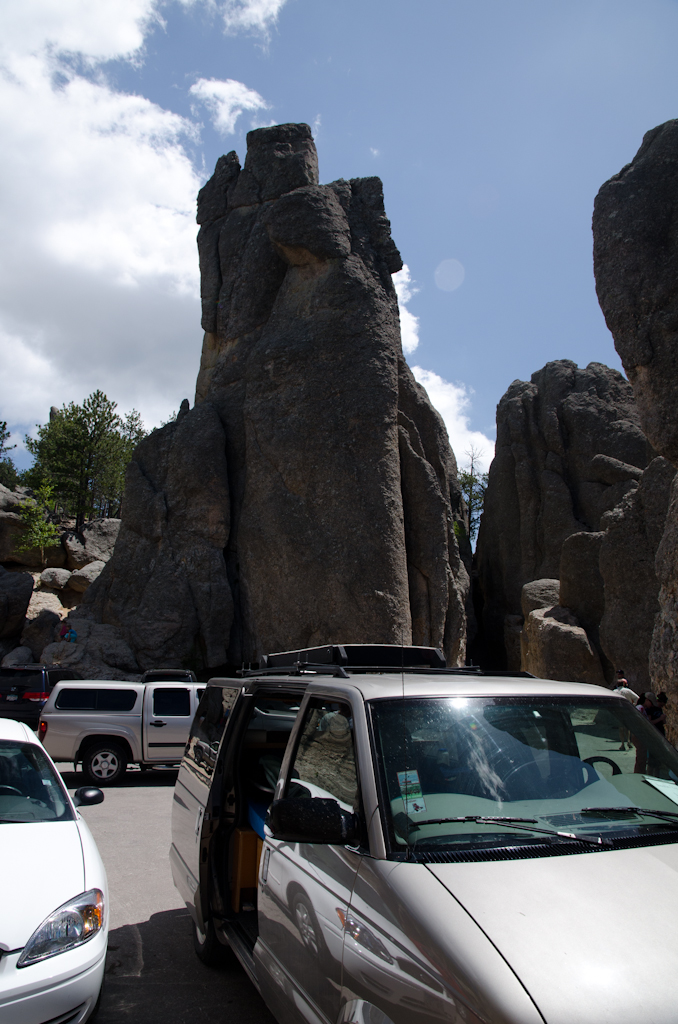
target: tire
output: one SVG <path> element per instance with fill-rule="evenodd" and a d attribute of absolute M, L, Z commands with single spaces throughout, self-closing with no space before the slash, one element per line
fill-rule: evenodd
<path fill-rule="evenodd" d="M 127 766 L 127 756 L 124 748 L 114 743 L 100 743 L 91 746 L 87 749 L 82 759 L 83 773 L 91 784 L 98 787 L 112 785 L 120 781 L 126 772 Z"/>
<path fill-rule="evenodd" d="M 224 966 L 229 956 L 230 949 L 224 946 L 217 938 L 212 922 L 207 921 L 205 934 L 200 931 L 194 921 L 192 920 L 193 942 L 195 953 L 202 963 L 211 968 L 218 968 Z"/>

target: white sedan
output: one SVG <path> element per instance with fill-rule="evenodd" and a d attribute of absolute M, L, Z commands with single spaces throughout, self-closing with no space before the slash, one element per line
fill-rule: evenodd
<path fill-rule="evenodd" d="M 82 1024 L 94 1015 L 103 980 L 108 934 L 108 893 L 105 869 L 89 829 L 77 810 L 77 805 L 99 803 L 104 797 L 99 789 L 82 788 L 72 801 L 53 763 L 27 725 L 0 718 L 0 941 L 0 1022 L 6 1024 Z"/>

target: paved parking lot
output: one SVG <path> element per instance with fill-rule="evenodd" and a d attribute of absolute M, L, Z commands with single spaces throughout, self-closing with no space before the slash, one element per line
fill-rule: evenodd
<path fill-rule="evenodd" d="M 172 796 L 176 773 L 166 769 L 129 773 L 121 786 L 107 789 L 103 804 L 82 809 L 106 865 L 110 888 L 111 924 L 104 996 L 97 1024 L 196 1024 L 213 1024 L 246 1019 L 249 1024 L 274 1024 L 274 1020 L 235 959 L 228 958 L 222 970 L 211 970 L 200 963 L 193 952 L 190 919 L 172 884 L 168 855 Z M 62 775 L 71 792 L 84 782 L 80 773 L 62 770 Z"/>

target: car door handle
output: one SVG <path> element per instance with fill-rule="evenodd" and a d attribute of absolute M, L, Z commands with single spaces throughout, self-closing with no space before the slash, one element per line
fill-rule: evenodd
<path fill-rule="evenodd" d="M 162 721 L 152 721 L 150 724 L 154 727 L 158 728 L 161 727 L 166 726 L 164 725 L 168 724 Z"/>

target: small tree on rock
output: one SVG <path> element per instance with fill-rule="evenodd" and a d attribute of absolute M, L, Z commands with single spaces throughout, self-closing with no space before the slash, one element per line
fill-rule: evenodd
<path fill-rule="evenodd" d="M 25 501 L 17 511 L 25 526 L 25 530 L 21 539 L 14 549 L 18 552 L 27 552 L 37 548 L 40 552 L 41 563 L 44 568 L 46 562 L 45 553 L 47 548 L 54 545 L 59 539 L 59 531 L 51 520 L 50 515 L 54 500 L 52 488 L 48 485 L 42 484 L 35 493 L 35 501 Z"/>

